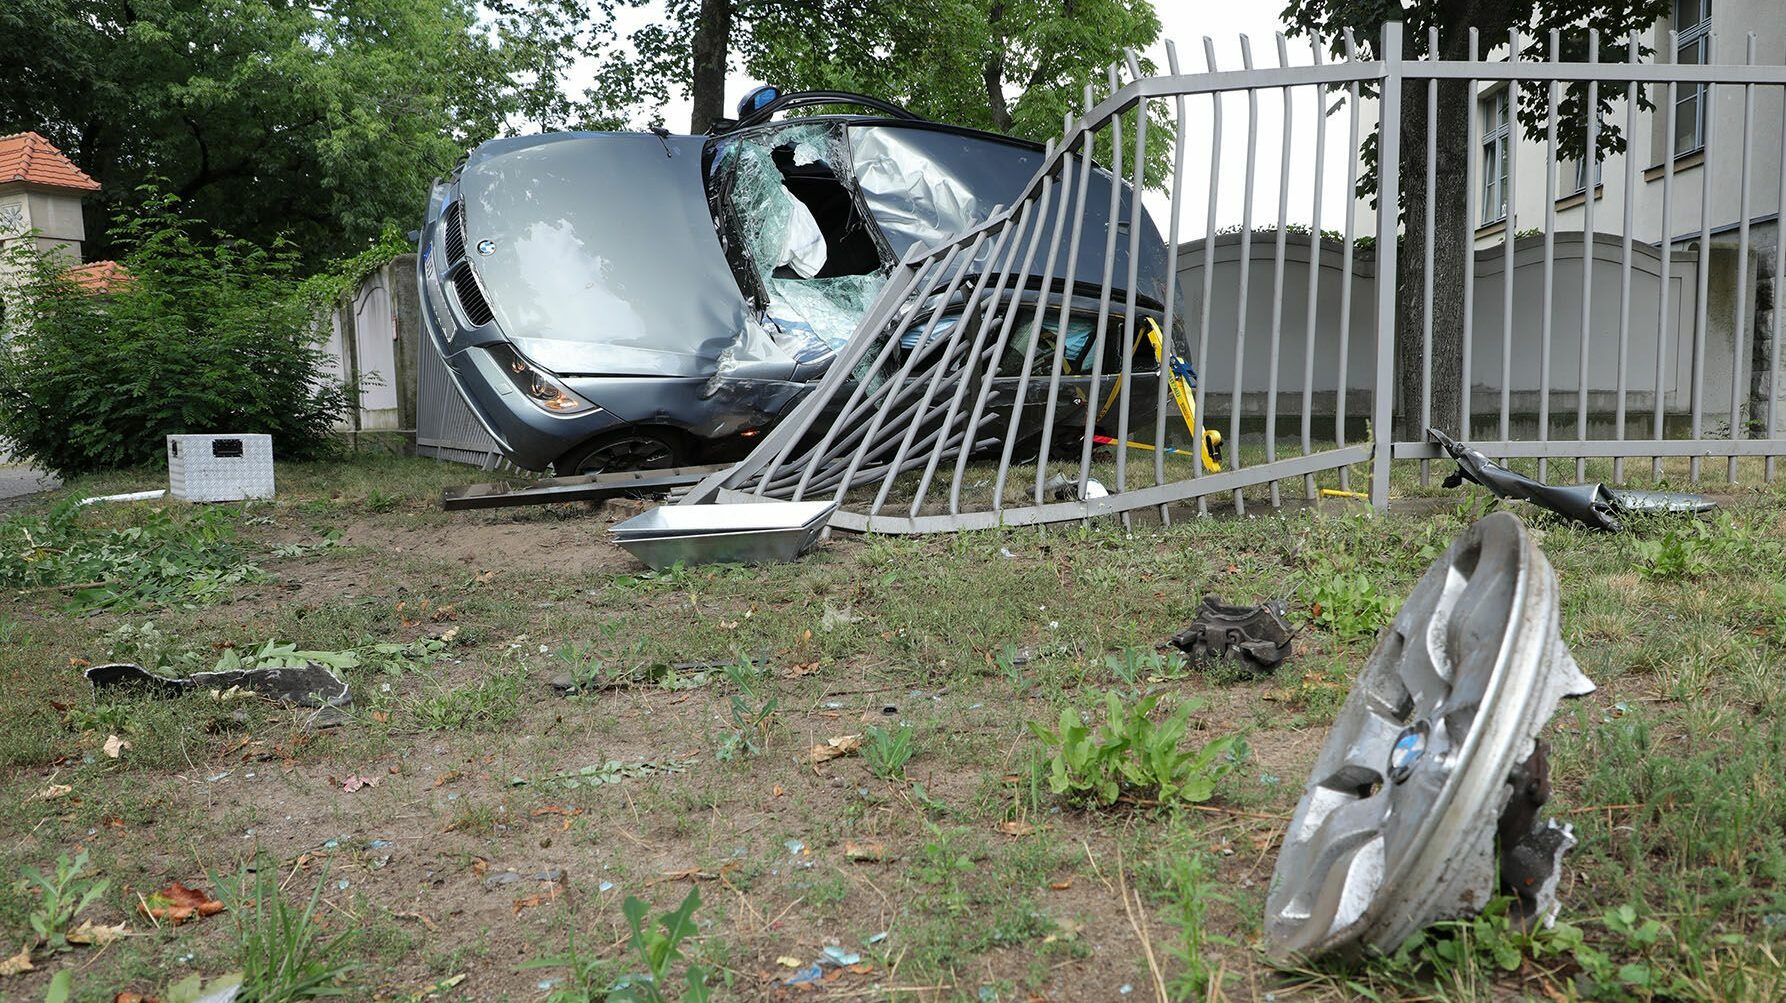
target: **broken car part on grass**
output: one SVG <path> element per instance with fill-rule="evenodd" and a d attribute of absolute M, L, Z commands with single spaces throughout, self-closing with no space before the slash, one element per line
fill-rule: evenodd
<path fill-rule="evenodd" d="M 1414 932 L 1432 923 L 1479 912 L 1499 892 L 1514 895 L 1524 920 L 1548 922 L 1554 916 L 1561 855 L 1575 843 L 1570 828 L 1538 817 L 1548 793 L 1547 765 L 1538 735 L 1563 698 L 1593 691 L 1561 637 L 1557 577 L 1521 520 L 1501 511 L 1473 524 L 1424 574 L 1373 651 L 1328 737 L 1283 840 L 1265 909 L 1266 950 L 1278 959 L 1395 951 Z"/>
<path fill-rule="evenodd" d="M 1467 444 L 1452 439 L 1439 430 L 1428 428 L 1428 434 L 1458 463 L 1458 468 L 1442 482 L 1445 487 L 1459 487 L 1465 480 L 1481 485 L 1499 498 L 1527 501 L 1593 529 L 1616 532 L 1621 528 L 1620 515 L 1632 512 L 1660 512 L 1697 513 L 1716 508 L 1715 502 L 1698 494 L 1612 489 L 1599 482 L 1576 485 L 1547 485 L 1508 469 Z"/>
<path fill-rule="evenodd" d="M 1269 674 L 1289 655 L 1296 632 L 1286 620 L 1287 609 L 1281 600 L 1272 600 L 1252 607 L 1225 605 L 1218 596 L 1206 595 L 1189 627 L 1167 642 L 1195 660 L 1232 660 L 1257 673 Z"/>
<path fill-rule="evenodd" d="M 783 95 L 768 112 L 856 105 L 872 113 L 753 116 L 710 137 L 587 132 L 498 139 L 478 147 L 430 196 L 418 248 L 417 275 L 423 328 L 471 410 L 512 463 L 566 475 L 736 460 L 805 398 L 850 340 L 907 251 L 964 234 L 1019 198 L 1043 161 L 1044 147 L 1004 136 L 931 122 L 869 97 L 829 94 Z M 1059 290 L 1012 289 L 993 309 L 1027 316 L 1047 306 L 1039 338 L 1065 341 L 1074 375 L 1087 368 L 1098 308 L 1075 294 L 1071 314 L 1053 309 Z M 1099 170 L 1086 177 L 1087 218 L 1074 276 L 1060 276 L 1062 290 L 1099 282 L 1107 273 L 1104 209 L 1116 189 L 1130 202 L 1128 185 Z M 1143 213 L 1142 269 L 1119 263 L 1158 313 L 1165 283 L 1165 242 Z M 943 304 L 959 318 L 987 304 Z M 926 328 L 932 338 L 947 335 L 947 322 Z M 915 328 L 901 352 L 918 351 Z"/>
<path fill-rule="evenodd" d="M 830 502 L 772 502 L 721 504 L 693 507 L 664 505 L 610 527 L 609 533 L 616 543 L 655 570 L 714 563 L 762 564 L 793 561 L 816 545 L 836 505 Z"/>
<path fill-rule="evenodd" d="M 209 692 L 226 693 L 232 690 L 251 693 L 283 703 L 312 708 L 332 708 L 350 705 L 351 697 L 347 683 L 331 669 L 315 663 L 301 665 L 199 672 L 184 677 L 162 676 L 130 662 L 89 666 L 83 673 L 97 692 L 135 690 L 157 696 L 176 696 L 190 692 Z"/>

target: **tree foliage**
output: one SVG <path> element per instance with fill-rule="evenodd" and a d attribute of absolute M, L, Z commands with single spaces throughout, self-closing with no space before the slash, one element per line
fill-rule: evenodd
<path fill-rule="evenodd" d="M 315 456 L 331 448 L 331 429 L 348 405 L 348 391 L 327 372 L 328 356 L 317 346 L 319 303 L 294 276 L 298 261 L 291 246 L 276 242 L 271 250 L 204 228 L 183 212 L 176 197 L 148 189 L 142 211 L 119 216 L 113 226 L 132 279 L 100 296 L 67 281 L 59 254 L 37 255 L 24 241 L 9 249 L 8 267 L 21 281 L 9 312 L 7 351 L 0 351 L 0 442 L 27 459 L 63 474 L 161 462 L 167 434 L 229 432 L 271 434 L 275 454 L 284 460 Z"/>
<path fill-rule="evenodd" d="M 1394 19 L 1404 23 L 1403 58 L 1411 59 L 1439 58 L 1456 60 L 1467 58 L 1470 29 L 1476 29 L 1480 56 L 1508 43 L 1512 30 L 1520 31 L 1523 61 L 1549 61 L 1551 32 L 1557 32 L 1557 61 L 1584 62 L 1589 58 L 1590 30 L 1600 33 L 1596 58 L 1604 64 L 1629 61 L 1633 33 L 1646 30 L 1669 11 L 1672 0 L 1417 0 L 1408 5 L 1384 0 L 1289 0 L 1281 15 L 1289 36 L 1307 35 L 1324 41 L 1331 56 L 1344 56 L 1344 30 L 1353 30 L 1361 58 L 1374 58 L 1383 25 Z M 1564 157 L 1584 154 L 1588 119 L 1586 85 L 1578 83 L 1559 85 L 1557 107 L 1559 149 Z M 1628 142 L 1616 120 L 1609 115 L 1615 101 L 1624 99 L 1625 85 L 1603 82 L 1598 89 L 1596 106 L 1602 123 L 1596 138 L 1601 158 L 1623 152 Z M 1518 120 L 1527 139 L 1544 142 L 1551 106 L 1546 85 L 1527 85 L 1520 89 Z M 1377 135 L 1363 140 L 1359 196 L 1374 198 L 1377 184 Z M 1449 134 L 1441 127 L 1440 143 L 1462 144 L 1466 136 Z M 1638 88 L 1639 108 L 1654 106 L 1646 90 Z M 1440 49 L 1431 52 L 1429 32 L 1439 31 Z M 1648 56 L 1653 50 L 1638 40 L 1639 56 Z M 1403 135 L 1404 150 L 1411 140 L 1423 141 L 1423 136 Z"/>
<path fill-rule="evenodd" d="M 449 168 L 467 148 L 525 120 L 553 124 L 570 114 L 559 82 L 575 51 L 580 4 L 573 0 L 395 0 L 10 0 L 0 5 L 0 64 L 8 67 L 8 85 L 0 90 L 0 133 L 33 130 L 45 135 L 106 188 L 87 204 L 90 256 L 115 256 L 117 238 L 103 224 L 132 203 L 136 186 L 157 177 L 196 215 L 264 247 L 286 234 L 310 265 L 362 248 L 388 224 L 415 225 L 429 179 Z"/>
<path fill-rule="evenodd" d="M 1064 113 L 1077 107 L 1086 84 L 1102 86 L 1106 66 L 1122 60 L 1126 48 L 1141 49 L 1157 41 L 1161 25 L 1150 0 L 1071 0 L 1065 4 L 1039 0 L 731 0 L 733 68 L 790 90 L 844 89 L 896 101 L 929 118 L 1043 141 L 1059 134 Z M 594 0 L 591 22 L 600 25 L 588 48 L 598 65 L 599 92 L 589 95 L 592 120 L 625 121 L 649 114 L 690 82 L 691 43 L 703 11 L 701 0 L 668 0 L 663 18 L 623 31 L 627 15 L 653 0 Z"/>

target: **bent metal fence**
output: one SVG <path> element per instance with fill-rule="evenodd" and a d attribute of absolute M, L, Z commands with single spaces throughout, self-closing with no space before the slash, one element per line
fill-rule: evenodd
<path fill-rule="evenodd" d="M 1537 87 L 1548 97 L 1547 145 L 1522 158 L 1517 123 L 1504 149 L 1506 204 L 1499 288 L 1479 288 L 1474 253 L 1465 274 L 1459 429 L 1493 429 L 1477 446 L 1494 457 L 1562 459 L 1614 458 L 1617 480 L 1628 458 L 1688 458 L 1696 481 L 1703 457 L 1738 458 L 1781 454 L 1774 378 L 1779 339 L 1747 336 L 1750 328 L 1779 331 L 1780 296 L 1763 318 L 1750 265 L 1754 146 L 1786 137 L 1778 102 L 1756 127 L 1757 87 L 1786 88 L 1786 67 L 1745 64 L 1597 63 L 1598 36 L 1590 36 L 1588 62 L 1560 62 L 1554 35 L 1545 62 L 1528 61 L 1519 35 L 1508 39 L 1509 60 L 1462 60 L 1404 60 L 1401 25 L 1388 24 L 1369 59 L 1346 37 L 1346 59 L 1325 63 L 1317 40 L 1305 64 L 1293 64 L 1279 35 L 1276 66 L 1257 67 L 1244 37 L 1240 68 L 1223 68 L 1205 39 L 1206 72 L 1184 74 L 1170 45 L 1166 76 L 1144 76 L 1132 55 L 1068 122 L 1019 200 L 953 240 L 909 252 L 816 389 L 739 464 L 702 482 L 685 501 L 836 498 L 835 528 L 913 533 L 1057 522 L 1154 510 L 1166 522 L 1183 502 L 1280 505 L 1286 494 L 1314 498 L 1320 485 L 1349 487 L 1349 468 L 1367 463 L 1370 501 L 1388 504 L 1392 460 L 1441 456 L 1427 441 L 1390 437 L 1397 416 L 1433 417 L 1435 348 L 1431 321 L 1403 336 L 1420 339 L 1420 384 L 1395 392 L 1397 259 L 1401 129 L 1404 84 L 1465 80 L 1471 95 L 1469 237 L 1493 240 L 1478 224 L 1496 204 L 1478 200 L 1485 123 L 1475 112 L 1479 93 Z M 1615 237 L 1597 231 L 1596 202 L 1606 199 L 1597 113 L 1585 126 L 1591 183 L 1578 212 L 1557 195 L 1568 157 L 1558 146 L 1559 85 L 1585 84 L 1591 109 L 1602 85 L 1624 94 L 1623 225 Z M 1521 162 L 1538 155 L 1544 178 L 1542 289 L 1515 290 Z M 1721 228 L 1712 170 L 1733 143 L 1714 143 L 1723 89 L 1741 89 L 1737 222 Z M 1587 247 L 1570 316 L 1560 316 L 1555 248 L 1560 213 L 1573 213 Z M 1163 136 L 1171 147 L 1164 179 L 1165 269 L 1156 282 L 1143 240 L 1159 241 L 1141 193 Z M 1715 230 L 1738 232 L 1728 298 L 1730 324 L 1715 323 L 1709 305 Z M 1339 246 L 1292 232 L 1321 229 L 1323 189 L 1336 160 L 1345 180 Z M 1294 141 L 1313 134 L 1311 203 L 1302 228 L 1290 214 Z M 1181 221 L 1202 209 L 1200 288 L 1180 288 Z M 1635 180 L 1641 146 L 1657 136 L 1671 155 L 1660 157 L 1659 215 Z M 1698 229 L 1677 234 L 1676 173 L 1701 171 Z M 1380 169 L 1374 210 L 1351 201 L 1361 172 L 1360 141 L 1374 133 Z M 1240 190 L 1239 254 L 1217 268 L 1218 214 Z M 1707 431 L 1707 372 L 1729 379 L 1728 427 Z M 1194 377 L 1215 343 L 1233 363 L 1221 395 Z M 1704 124 L 1697 161 L 1673 155 L 1683 107 Z M 1632 291 L 1633 247 L 1660 252 L 1659 280 Z M 1255 220 L 1255 184 L 1277 167 L 1276 219 Z M 1260 164 L 1261 101 L 1281 109 L 1281 137 Z M 1245 132 L 1245 163 L 1238 179 L 1222 176 L 1224 135 Z M 1693 240 L 1697 289 L 1683 290 L 1669 257 Z M 1640 132 L 1638 88 L 1648 88 L 1665 126 Z M 1220 434 L 1223 461 L 1209 470 L 1198 456 L 1209 432 Z M 1307 245 L 1298 280 L 1286 287 L 1286 246 Z M 1253 241 L 1272 242 L 1270 275 L 1253 275 Z M 1091 287 L 1078 261 L 1102 251 L 1102 282 Z M 1433 304 L 1432 239 L 1425 240 L 1425 303 Z M 1476 315 L 1499 301 L 1499 331 L 1482 330 Z M 1186 377 L 1195 413 L 1182 416 L 1173 394 Z M 1714 367 L 1708 364 L 1708 336 L 1727 327 Z M 1354 296 L 1369 297 L 1368 323 L 1353 324 Z M 1491 424 L 1471 408 L 1477 399 L 1499 402 Z M 1654 309 L 1657 325 L 1632 327 L 1633 312 Z M 1264 388 L 1262 409 L 1242 403 L 1248 386 Z M 1348 397 L 1363 393 L 1369 415 L 1348 414 Z M 1330 156 L 1328 129 L 1344 130 L 1345 146 Z M 1152 126 L 1149 112 L 1172 115 L 1171 132 Z M 1780 290 L 1784 254 L 1773 255 L 1773 289 Z M 1435 147 L 1440 123 L 1429 115 L 1425 143 Z M 1436 157 L 1427 156 L 1427 191 L 1434 189 Z M 1164 351 L 1148 345 L 1152 330 L 1165 331 Z M 1524 308 L 1539 296 L 1535 331 Z"/>

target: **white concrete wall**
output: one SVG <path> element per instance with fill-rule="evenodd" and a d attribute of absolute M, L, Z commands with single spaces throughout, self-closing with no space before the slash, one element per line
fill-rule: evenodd
<path fill-rule="evenodd" d="M 1506 323 L 1503 255 L 1499 246 L 1478 251 L 1472 325 L 1472 412 L 1477 418 L 1498 413 L 1502 386 L 1509 388 L 1513 414 L 1536 414 L 1541 380 L 1543 309 L 1551 308 L 1551 411 L 1561 417 L 1574 415 L 1582 331 L 1588 331 L 1589 360 L 1586 383 L 1590 410 L 1596 417 L 1613 413 L 1619 380 L 1622 240 L 1603 234 L 1594 241 L 1591 304 L 1583 315 L 1582 280 L 1586 243 L 1580 234 L 1564 234 L 1555 239 L 1550 296 L 1545 297 L 1543 239 L 1526 237 L 1515 244 L 1512 324 Z M 1696 252 L 1677 250 L 1669 264 L 1667 326 L 1660 324 L 1661 260 L 1655 250 L 1633 246 L 1625 373 L 1627 412 L 1653 409 L 1657 346 L 1662 345 L 1664 404 L 1669 413 L 1686 413 L 1691 400 L 1693 342 L 1698 312 Z M 1204 406 L 1213 414 L 1228 414 L 1241 331 L 1239 302 L 1240 236 L 1226 234 L 1216 242 L 1208 356 L 1196 359 L 1204 286 L 1203 242 L 1191 242 L 1180 249 L 1181 342 L 1212 400 Z M 1714 260 L 1709 289 L 1701 395 L 1708 429 L 1727 423 L 1734 365 L 1739 399 L 1746 399 L 1753 377 L 1750 344 L 1734 352 L 1734 333 L 1754 324 L 1753 299 L 1738 318 L 1732 262 Z M 1293 233 L 1286 238 L 1284 293 L 1278 324 L 1279 414 L 1300 415 L 1307 349 L 1309 237 Z M 1244 331 L 1243 414 L 1265 413 L 1273 329 L 1275 238 L 1263 233 L 1252 241 Z M 1315 307 L 1313 414 L 1332 415 L 1339 386 L 1343 280 L 1341 243 L 1324 239 Z M 1356 418 L 1367 414 L 1375 357 L 1375 260 L 1367 253 L 1354 259 L 1346 378 L 1348 412 Z M 1503 376 L 1503 348 L 1511 331 L 1511 375 Z"/>

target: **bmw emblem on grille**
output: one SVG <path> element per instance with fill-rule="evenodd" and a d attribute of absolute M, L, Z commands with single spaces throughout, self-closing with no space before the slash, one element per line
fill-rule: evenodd
<path fill-rule="evenodd" d="M 493 240 L 485 239 L 478 242 L 476 249 L 480 255 L 487 256 L 493 254 L 496 248 L 496 244 Z"/>

